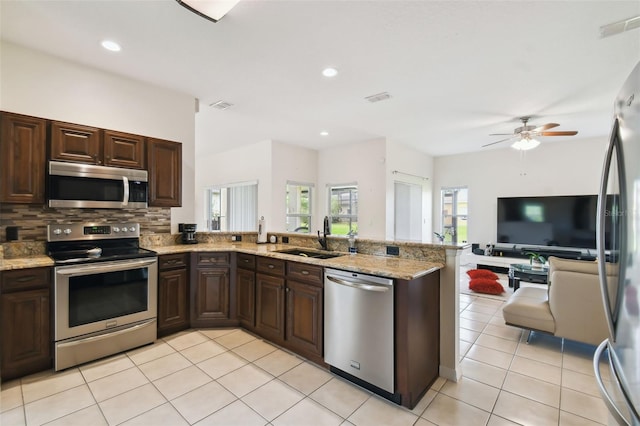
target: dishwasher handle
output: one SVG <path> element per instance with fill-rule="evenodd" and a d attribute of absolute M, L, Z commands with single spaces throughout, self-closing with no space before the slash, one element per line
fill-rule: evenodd
<path fill-rule="evenodd" d="M 390 286 L 382 285 L 375 284 L 368 281 L 356 280 L 348 280 L 328 275 L 326 277 L 328 280 L 338 284 L 351 287 L 358 289 L 369 291 L 380 292 L 385 292 L 390 290 Z"/>

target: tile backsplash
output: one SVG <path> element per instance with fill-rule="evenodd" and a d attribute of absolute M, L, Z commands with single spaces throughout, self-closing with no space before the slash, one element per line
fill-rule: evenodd
<path fill-rule="evenodd" d="M 19 241 L 47 241 L 46 229 L 48 224 L 61 223 L 94 222 L 102 223 L 133 222 L 140 223 L 141 234 L 169 234 L 171 230 L 171 212 L 170 208 L 151 207 L 146 209 L 82 209 L 64 208 L 56 209 L 38 205 L 8 204 L 0 204 L 0 242 L 6 242 L 6 226 L 14 226 L 18 228 Z"/>

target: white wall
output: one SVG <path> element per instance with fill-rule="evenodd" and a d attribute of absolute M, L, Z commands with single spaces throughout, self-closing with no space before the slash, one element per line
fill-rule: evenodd
<path fill-rule="evenodd" d="M 286 214 L 286 181 L 293 181 L 303 183 L 311 183 L 315 185 L 312 191 L 312 221 L 310 231 L 311 233 L 321 222 L 313 211 L 322 193 L 317 186 L 318 164 L 318 151 L 274 141 L 272 147 L 272 195 L 270 200 L 271 208 L 271 215 L 270 220 L 267 224 L 267 230 L 286 230 L 285 220 Z"/>
<path fill-rule="evenodd" d="M 270 224 L 273 217 L 271 210 L 272 186 L 272 172 L 271 155 L 272 143 L 269 139 L 258 143 L 207 156 L 196 155 L 195 210 L 196 222 L 199 230 L 206 230 L 206 218 L 205 193 L 207 188 L 216 185 L 221 185 L 252 181 L 258 181 L 258 214 L 265 217 L 267 230 L 273 229 Z M 206 140 L 199 140 L 199 143 L 206 143 Z"/>
<path fill-rule="evenodd" d="M 432 224 L 433 176 L 434 160 L 431 156 L 400 144 L 387 141 L 386 152 L 386 215 L 385 234 L 387 240 L 393 240 L 395 221 L 394 202 L 395 198 L 394 189 L 394 182 L 396 181 L 420 185 L 422 189 L 423 204 L 422 209 L 422 242 L 431 242 Z M 393 174 L 394 170 L 400 173 Z"/>
<path fill-rule="evenodd" d="M 324 149 L 319 151 L 318 164 L 318 192 L 320 196 L 316 205 L 320 209 L 315 216 L 319 218 L 325 216 L 328 208 L 327 184 L 358 183 L 358 235 L 363 238 L 380 239 L 385 239 L 386 213 L 386 143 L 383 138 L 364 142 Z"/>
<path fill-rule="evenodd" d="M 192 96 L 91 68 L 6 42 L 1 42 L 2 59 L 0 66 L 0 109 L 21 114 L 93 126 L 176 141 L 182 143 L 183 172 L 182 207 L 172 209 L 172 232 L 177 232 L 177 222 L 192 221 L 193 213 L 195 166 L 194 162 L 195 136 L 194 100 Z"/>
<path fill-rule="evenodd" d="M 445 187 L 466 186 L 469 190 L 469 243 L 485 244 L 496 241 L 496 232 L 497 198 L 512 196 L 573 195 L 597 194 L 604 155 L 608 141 L 604 139 L 573 139 L 568 141 L 558 142 L 544 141 L 538 148 L 526 152 L 521 159 L 521 153 L 509 147 L 502 149 L 482 151 L 459 155 L 436 157 L 434 163 L 434 192 L 433 223 L 434 229 L 441 229 L 441 207 L 440 190 Z"/>

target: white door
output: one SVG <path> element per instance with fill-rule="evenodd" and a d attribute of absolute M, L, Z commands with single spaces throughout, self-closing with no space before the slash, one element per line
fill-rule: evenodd
<path fill-rule="evenodd" d="M 419 185 L 395 181 L 394 186 L 395 210 L 394 239 L 401 241 L 422 241 L 422 187 Z"/>

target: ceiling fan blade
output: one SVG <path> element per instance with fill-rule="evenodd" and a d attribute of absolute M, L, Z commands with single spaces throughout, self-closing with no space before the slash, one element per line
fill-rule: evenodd
<path fill-rule="evenodd" d="M 497 144 L 503 142 L 507 141 L 513 138 L 513 136 L 508 138 L 507 138 L 490 143 L 481 146 L 484 147 L 485 147 Z"/>
<path fill-rule="evenodd" d="M 577 134 L 579 132 L 575 131 L 553 131 L 549 132 L 540 132 L 539 135 L 542 136 L 572 136 Z"/>
<path fill-rule="evenodd" d="M 549 129 L 554 128 L 559 126 L 559 124 L 555 123 L 547 123 L 547 124 L 537 127 L 531 131 L 536 132 L 541 132 Z"/>
<path fill-rule="evenodd" d="M 508 135 L 514 136 L 514 133 L 499 133 L 497 134 L 489 134 L 489 136 L 510 136 Z"/>

